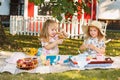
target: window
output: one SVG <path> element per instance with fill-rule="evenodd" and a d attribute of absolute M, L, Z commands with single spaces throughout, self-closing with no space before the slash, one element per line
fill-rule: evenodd
<path fill-rule="evenodd" d="M 10 14 L 13 15 L 24 15 L 24 0 L 11 0 L 10 7 Z"/>
<path fill-rule="evenodd" d="M 18 9 L 18 15 L 24 15 L 24 0 L 19 0 L 18 4 L 19 2 Z"/>
<path fill-rule="evenodd" d="M 18 15 L 24 15 L 24 4 L 22 3 L 21 2 L 18 6 Z"/>
<path fill-rule="evenodd" d="M 1 7 L 1 3 L 0 1 L 0 5 Z"/>
<path fill-rule="evenodd" d="M 118 1 L 116 0 L 110 0 L 113 1 Z"/>

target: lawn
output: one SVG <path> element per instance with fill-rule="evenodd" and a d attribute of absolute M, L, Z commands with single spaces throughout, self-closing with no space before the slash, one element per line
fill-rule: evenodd
<path fill-rule="evenodd" d="M 36 36 L 20 35 L 14 35 L 14 36 L 9 34 L 9 29 L 7 28 L 5 28 L 6 33 L 9 40 L 9 41 L 14 44 L 11 45 L 13 45 L 12 49 L 11 47 L 6 47 L 10 45 L 5 45 L 1 47 L 0 48 L 1 50 L 14 51 L 20 51 L 25 52 L 26 49 L 30 48 L 34 48 L 39 49 L 37 48 L 41 47 L 40 41 L 37 39 L 40 37 Z M 106 45 L 106 55 L 115 56 L 116 56 L 120 55 L 120 35 L 119 31 L 112 31 L 108 30 L 106 34 L 107 34 L 106 39 L 113 39 L 108 43 Z M 69 39 L 65 39 L 62 45 L 59 45 L 60 50 L 60 54 L 67 54 L 74 55 L 78 54 L 78 51 L 77 51 L 81 44 L 82 44 L 83 40 L 79 39 L 71 39 L 67 38 Z"/>
<path fill-rule="evenodd" d="M 119 73 L 120 75 L 120 69 L 109 69 L 105 70 L 99 69 L 94 69 L 96 70 L 92 70 L 76 71 L 69 71 L 62 73 L 43 74 L 38 74 L 22 73 L 14 75 L 13 75 L 7 72 L 1 73 L 0 74 L 0 80 L 81 80 L 79 79 L 84 80 L 116 80 L 120 77 Z M 25 52 L 26 50 L 26 49 L 30 48 L 34 48 L 39 49 L 37 48 L 41 47 L 40 43 L 38 39 L 38 36 L 28 36 L 18 35 L 14 35 L 14 36 L 9 34 L 9 29 L 7 28 L 5 28 L 6 33 L 10 42 L 13 43 L 14 47 L 10 48 L 12 47 L 6 48 L 8 47 L 5 47 L 9 45 L 6 45 L 0 48 L 1 50 L 8 51 L 20 51 Z M 111 30 L 107 31 L 107 34 L 106 39 L 112 39 L 112 41 L 110 41 L 110 42 L 106 44 L 106 55 L 111 56 L 119 56 L 120 54 L 120 35 L 119 31 L 109 31 Z M 61 45 L 59 45 L 60 50 L 60 54 L 64 54 L 69 55 L 67 54 L 73 55 L 77 55 L 78 53 L 78 51 L 77 51 L 80 45 L 82 44 L 83 40 L 77 39 L 65 39 L 63 44 Z"/>
<path fill-rule="evenodd" d="M 102 70 L 96 69 L 98 70 L 91 70 L 77 71 L 69 71 L 61 73 L 56 73 L 46 74 L 42 74 L 36 73 L 38 74 L 23 73 L 18 74 L 14 75 L 13 75 L 9 73 L 4 73 L 0 74 L 0 80 L 116 80 L 120 77 L 119 73 L 120 75 L 120 70 L 113 69 L 107 70 Z"/>

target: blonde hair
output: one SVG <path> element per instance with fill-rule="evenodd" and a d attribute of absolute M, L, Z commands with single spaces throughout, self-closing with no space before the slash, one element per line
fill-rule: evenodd
<path fill-rule="evenodd" d="M 86 39 L 90 38 L 91 37 L 90 32 L 90 28 L 93 27 L 97 29 L 98 31 L 98 36 L 97 37 L 99 41 L 104 40 L 105 40 L 105 36 L 102 34 L 101 33 L 99 29 L 97 27 L 93 26 L 88 26 L 88 30 L 86 34 Z"/>
<path fill-rule="evenodd" d="M 45 21 L 43 25 L 42 29 L 40 33 L 40 38 L 44 39 L 43 40 L 48 42 L 49 40 L 49 38 L 48 27 L 52 26 L 56 26 L 57 24 L 57 22 L 53 20 L 49 19 Z"/>

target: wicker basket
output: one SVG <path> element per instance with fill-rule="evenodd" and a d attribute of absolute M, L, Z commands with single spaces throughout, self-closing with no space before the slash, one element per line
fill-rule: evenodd
<path fill-rule="evenodd" d="M 36 68 L 38 66 L 38 62 L 37 58 L 22 58 L 24 59 L 19 59 L 17 62 L 17 68 L 25 70 L 30 70 Z"/>

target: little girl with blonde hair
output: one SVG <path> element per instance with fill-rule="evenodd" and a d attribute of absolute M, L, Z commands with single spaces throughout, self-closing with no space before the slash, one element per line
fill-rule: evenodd
<path fill-rule="evenodd" d="M 42 46 L 42 53 L 44 56 L 44 57 L 48 55 L 58 55 L 59 54 L 59 50 L 58 45 L 63 43 L 63 39 L 60 38 L 58 32 L 58 27 L 58 23 L 56 21 L 48 19 L 48 20 L 45 21 L 41 31 L 40 34 L 40 39 Z M 63 31 L 61 32 L 59 32 L 60 33 L 64 35 L 62 36 L 67 36 L 67 34 Z M 43 57 L 42 55 L 41 57 Z"/>

